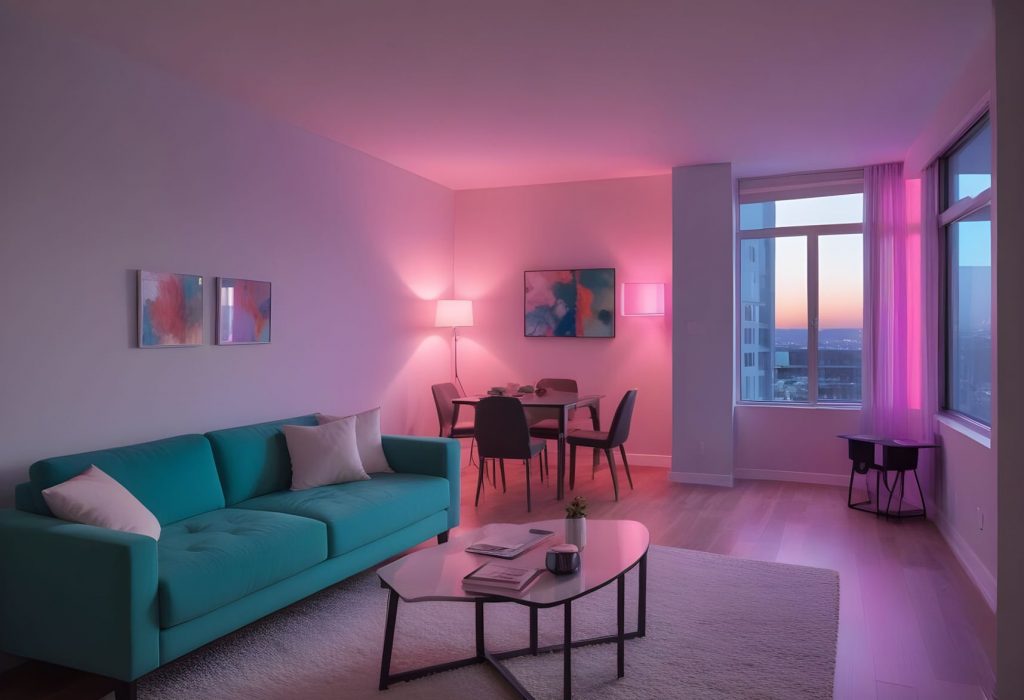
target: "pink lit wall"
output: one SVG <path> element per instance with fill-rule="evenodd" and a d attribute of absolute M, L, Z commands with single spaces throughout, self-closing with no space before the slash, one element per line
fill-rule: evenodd
<path fill-rule="evenodd" d="M 467 390 L 474 393 L 508 381 L 533 382 L 544 376 L 577 378 L 582 391 L 605 394 L 601 409 L 606 426 L 623 391 L 634 387 L 640 390 L 628 449 L 638 463 L 667 466 L 671 448 L 671 307 L 663 317 L 616 317 L 615 339 L 559 338 L 524 338 L 523 333 L 523 272 L 528 269 L 616 267 L 617 282 L 671 282 L 672 220 L 671 177 L 663 176 L 465 191 L 455 194 L 455 294 L 474 300 L 475 327 L 463 329 L 460 344 L 460 372 Z"/>
<path fill-rule="evenodd" d="M 427 386 L 446 370 L 449 347 L 433 326 L 433 299 L 450 292 L 454 195 L 448 190 L 361 153 L 269 119 L 109 51 L 55 33 L 0 8 L 0 82 L 4 87 L 0 182 L 0 416 L 0 507 L 11 504 L 14 483 L 25 479 L 29 463 L 43 457 L 317 411 L 346 412 L 383 404 L 384 430 L 434 434 L 436 420 Z M 206 346 L 142 351 L 135 348 L 135 268 L 203 274 L 210 285 L 218 274 L 273 281 L 273 343 L 261 346 L 219 347 L 213 345 L 213 297 L 206 291 Z"/>

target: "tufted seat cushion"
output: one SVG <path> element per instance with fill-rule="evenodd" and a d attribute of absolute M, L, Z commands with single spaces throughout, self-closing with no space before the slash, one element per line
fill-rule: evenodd
<path fill-rule="evenodd" d="M 445 478 L 409 473 L 373 473 L 369 480 L 324 486 L 300 491 L 284 491 L 265 495 L 239 503 L 234 507 L 291 514 L 314 519 L 326 524 L 328 541 L 328 556 L 335 557 L 377 540 L 449 507 L 450 493 L 449 482 Z"/>
<path fill-rule="evenodd" d="M 325 560 L 327 555 L 327 534 L 323 522 L 288 514 L 228 508 L 204 513 L 164 527 L 158 546 L 159 569 L 158 592 L 161 627 L 166 629 L 195 618 L 289 577 Z"/>

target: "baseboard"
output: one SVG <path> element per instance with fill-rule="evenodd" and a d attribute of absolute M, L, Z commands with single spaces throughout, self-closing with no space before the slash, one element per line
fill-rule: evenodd
<path fill-rule="evenodd" d="M 733 475 L 724 474 L 702 473 L 675 471 L 669 471 L 669 480 L 678 483 L 682 483 L 696 485 L 705 485 L 725 487 L 734 487 L 734 481 Z"/>
<path fill-rule="evenodd" d="M 665 468 L 671 468 L 671 455 L 648 454 L 634 453 L 626 452 L 630 465 Z"/>
<path fill-rule="evenodd" d="M 932 519 L 955 556 L 979 591 L 992 611 L 996 612 L 997 602 L 997 583 L 995 578 L 960 534 L 950 526 L 941 512 L 936 508 L 929 513 L 934 513 Z M 930 503 L 929 508 L 935 507 Z"/>
<path fill-rule="evenodd" d="M 849 475 L 811 472 L 778 470 L 746 469 L 736 468 L 735 477 L 739 479 L 762 480 L 769 480 L 839 486 L 849 486 Z"/>

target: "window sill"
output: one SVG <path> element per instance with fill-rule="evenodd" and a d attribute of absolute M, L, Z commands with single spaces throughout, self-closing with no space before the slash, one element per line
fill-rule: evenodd
<path fill-rule="evenodd" d="M 979 444 L 987 448 L 991 449 L 991 429 L 965 419 L 953 413 L 947 412 L 936 413 L 936 419 L 940 424 L 944 425 Z"/>
<path fill-rule="evenodd" d="M 750 407 L 757 408 L 811 410 L 844 411 L 855 411 L 859 412 L 863 409 L 861 404 L 823 403 L 814 404 L 800 403 L 772 402 L 761 402 L 739 401 L 734 404 L 736 408 L 746 408 Z"/>

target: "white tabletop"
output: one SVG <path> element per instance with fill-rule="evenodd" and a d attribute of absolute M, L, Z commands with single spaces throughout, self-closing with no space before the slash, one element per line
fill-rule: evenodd
<path fill-rule="evenodd" d="M 550 546 L 565 542 L 565 520 L 559 519 L 517 525 L 493 524 L 455 536 L 446 544 L 419 550 L 381 568 L 377 572 L 382 581 L 407 602 L 425 601 L 466 600 L 496 596 L 469 593 L 462 588 L 463 577 L 485 563 L 505 563 L 511 566 L 545 568 L 545 553 Z M 587 544 L 581 552 L 581 566 L 577 573 L 565 576 L 556 576 L 545 570 L 536 582 L 522 593 L 510 592 L 501 596 L 540 606 L 557 605 L 585 594 L 611 581 L 638 562 L 647 551 L 650 541 L 649 532 L 643 524 L 628 520 L 600 520 L 587 518 Z M 509 560 L 468 553 L 464 547 L 509 527 L 531 527 L 554 531 L 554 536 L 516 558 Z"/>

